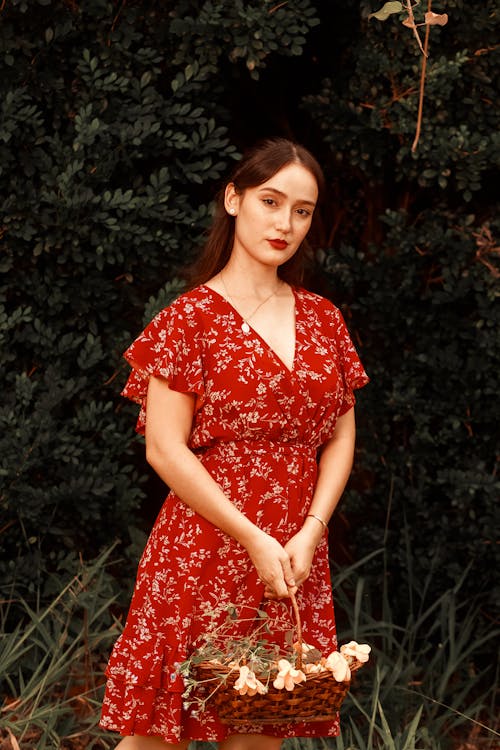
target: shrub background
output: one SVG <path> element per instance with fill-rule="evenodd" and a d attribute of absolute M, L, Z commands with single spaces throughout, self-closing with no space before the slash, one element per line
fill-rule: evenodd
<path fill-rule="evenodd" d="M 0 410 L 1 544 L 0 580 L 4 592 L 39 600 L 50 593 L 53 572 L 70 571 L 79 554 L 88 559 L 119 536 L 128 562 L 115 573 L 129 584 L 144 535 L 162 500 L 163 490 L 147 473 L 141 445 L 133 433 L 135 409 L 118 396 L 128 373 L 120 354 L 153 312 L 180 290 L 173 280 L 193 257 L 209 219 L 209 205 L 218 181 L 241 149 L 262 135 L 285 135 L 301 141 L 318 155 L 327 175 L 328 193 L 321 213 L 323 237 L 311 283 L 341 306 L 372 382 L 359 395 L 359 438 L 356 468 L 341 509 L 343 557 L 358 557 L 387 542 L 388 567 L 373 565 L 373 591 L 387 574 L 393 585 L 394 609 L 403 619 L 408 602 L 401 578 L 408 547 L 413 551 L 415 581 L 425 581 L 436 597 L 470 568 L 463 591 L 485 596 L 479 630 L 491 621 L 499 560 L 495 534 L 498 341 L 498 213 L 494 199 L 499 148 L 494 3 L 442 2 L 433 10 L 450 13 L 449 26 L 432 28 L 422 137 L 416 154 L 410 152 L 416 121 L 420 55 L 411 32 L 395 15 L 384 24 L 367 18 L 380 5 L 369 2 L 136 2 L 19 0 L 3 3 L 0 15 L 0 192 L 1 196 L 0 315 L 2 405 Z"/>

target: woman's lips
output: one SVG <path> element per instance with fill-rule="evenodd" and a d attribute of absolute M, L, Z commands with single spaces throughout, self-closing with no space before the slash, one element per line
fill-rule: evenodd
<path fill-rule="evenodd" d="M 288 242 L 284 240 L 278 239 L 271 239 L 267 241 L 270 243 L 273 248 L 283 250 L 288 246 Z"/>

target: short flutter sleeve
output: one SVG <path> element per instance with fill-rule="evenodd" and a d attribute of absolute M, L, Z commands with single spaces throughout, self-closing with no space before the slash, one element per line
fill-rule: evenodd
<path fill-rule="evenodd" d="M 340 416 L 347 412 L 355 403 L 354 390 L 362 387 L 368 383 L 369 379 L 359 358 L 356 350 L 352 342 L 343 317 L 339 309 L 334 306 L 335 336 L 336 344 L 339 360 L 338 364 L 342 375 L 344 386 L 344 397 L 339 414 Z"/>
<path fill-rule="evenodd" d="M 170 388 L 176 391 L 196 394 L 199 398 L 203 398 L 204 386 L 202 355 L 202 332 L 196 313 L 195 305 L 180 296 L 176 301 L 159 313 L 124 353 L 124 357 L 133 369 L 121 394 L 141 405 L 136 428 L 137 432 L 144 434 L 146 421 L 147 395 L 149 380 L 151 376 L 161 377 L 168 381 Z"/>

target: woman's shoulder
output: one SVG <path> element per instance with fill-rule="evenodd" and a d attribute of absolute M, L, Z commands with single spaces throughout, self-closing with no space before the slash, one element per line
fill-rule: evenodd
<path fill-rule="evenodd" d="M 195 314 L 198 310 L 203 311 L 210 306 L 213 301 L 213 293 L 211 289 L 204 285 L 200 285 L 191 289 L 182 292 L 157 314 L 161 317 L 172 315 Z"/>
<path fill-rule="evenodd" d="M 304 305 L 309 306 L 313 309 L 320 311 L 327 311 L 336 314 L 340 312 L 338 308 L 331 300 L 321 295 L 308 290 L 302 287 L 296 287 L 295 290 L 296 293 L 302 301 Z"/>
<path fill-rule="evenodd" d="M 189 331 L 191 335 L 202 332 L 206 327 L 206 318 L 212 318 L 217 309 L 217 294 L 204 284 L 182 292 L 165 306 L 156 312 L 145 329 L 146 332 L 163 331 L 170 333 L 176 329 L 180 330 Z"/>

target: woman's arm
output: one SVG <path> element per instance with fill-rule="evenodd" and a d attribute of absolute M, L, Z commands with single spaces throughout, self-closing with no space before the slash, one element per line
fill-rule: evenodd
<path fill-rule="evenodd" d="M 327 524 L 342 495 L 350 475 L 353 463 L 356 431 L 354 406 L 338 419 L 333 436 L 324 445 L 320 455 L 318 476 L 312 501 L 308 513 L 316 515 Z M 316 536 L 318 542 L 325 528 L 316 518 L 307 516 L 304 523 L 304 529 L 308 529 L 311 535 Z"/>
<path fill-rule="evenodd" d="M 146 455 L 148 463 L 182 501 L 221 530 L 235 539 L 246 549 L 259 577 L 268 589 L 272 590 L 278 598 L 287 596 L 289 587 L 295 586 L 288 554 L 279 542 L 261 530 L 236 508 L 225 495 L 220 487 L 188 447 L 188 441 L 192 426 L 195 403 L 195 395 L 180 393 L 170 389 L 167 382 L 161 378 L 151 377 L 147 397 L 146 440 Z"/>
<path fill-rule="evenodd" d="M 354 408 L 352 408 L 338 419 L 333 436 L 323 446 L 319 462 L 317 483 L 308 513 L 317 516 L 327 524 L 341 497 L 350 474 L 353 462 L 355 438 L 355 423 Z M 307 515 L 300 531 L 285 544 L 285 549 L 289 555 L 296 585 L 303 583 L 309 575 L 315 550 L 325 531 L 324 525 L 316 518 Z M 272 595 L 271 590 L 266 590 L 266 595 Z"/>

